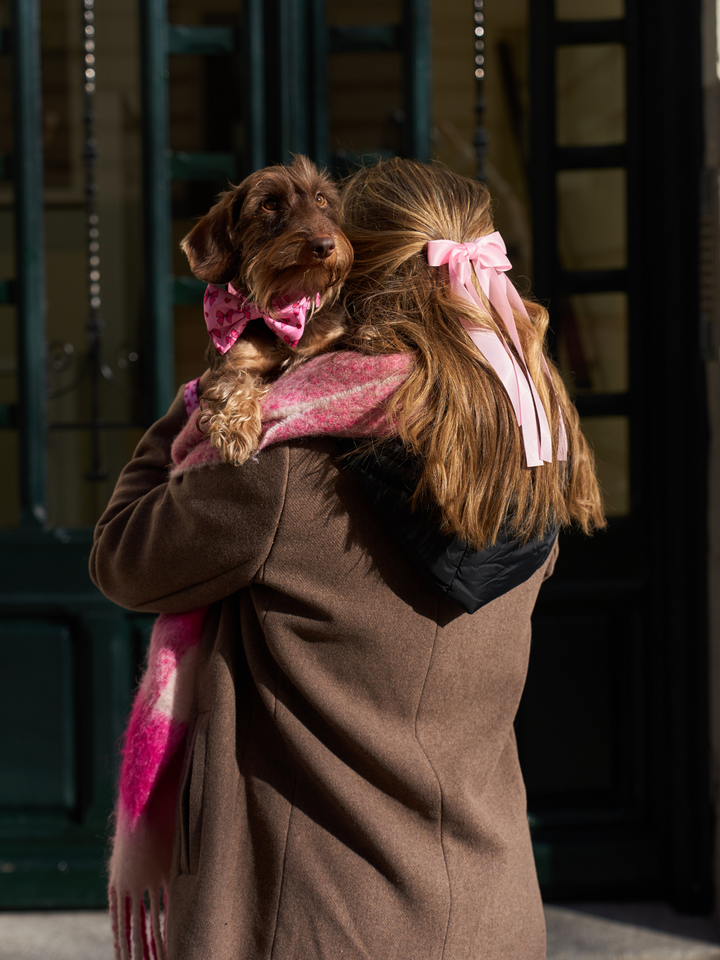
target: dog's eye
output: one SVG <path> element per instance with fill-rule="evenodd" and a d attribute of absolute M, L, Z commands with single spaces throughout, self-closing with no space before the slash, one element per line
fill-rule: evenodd
<path fill-rule="evenodd" d="M 326 197 L 319 192 L 316 196 L 316 204 L 321 207 L 325 206 L 327 203 Z"/>
<path fill-rule="evenodd" d="M 269 196 L 264 199 L 262 204 L 262 208 L 267 211 L 273 211 L 277 210 L 279 206 L 279 202 L 277 198 L 273 196 Z"/>

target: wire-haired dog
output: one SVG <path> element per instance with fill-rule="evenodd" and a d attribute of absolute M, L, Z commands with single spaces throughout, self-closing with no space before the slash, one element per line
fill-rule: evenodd
<path fill-rule="evenodd" d="M 195 276 L 209 282 L 204 301 L 205 318 L 211 340 L 207 355 L 212 373 L 204 392 L 199 423 L 227 462 L 242 463 L 253 454 L 260 439 L 262 403 L 271 383 L 280 373 L 331 347 L 344 331 L 342 310 L 332 307 L 353 262 L 352 248 L 339 226 L 339 193 L 332 181 L 307 158 L 298 155 L 291 165 L 267 167 L 250 175 L 241 184 L 222 194 L 217 202 L 180 243 Z M 214 286 L 227 283 L 228 290 Z"/>

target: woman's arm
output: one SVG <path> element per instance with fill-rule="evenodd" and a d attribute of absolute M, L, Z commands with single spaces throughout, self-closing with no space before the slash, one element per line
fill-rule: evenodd
<path fill-rule="evenodd" d="M 251 461 L 239 467 L 220 462 L 191 469 L 169 480 L 172 441 L 187 422 L 182 389 L 165 417 L 150 428 L 137 447 L 133 458 L 122 472 L 108 506 L 96 528 L 89 569 L 94 583 L 112 600 L 125 607 L 150 612 L 181 612 L 214 602 L 250 583 L 269 553 L 283 506 L 288 470 L 288 449 L 280 446 L 263 451 L 256 462 Z"/>

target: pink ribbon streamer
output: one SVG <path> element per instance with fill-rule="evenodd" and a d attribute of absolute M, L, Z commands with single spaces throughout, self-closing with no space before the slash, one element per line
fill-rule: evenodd
<path fill-rule="evenodd" d="M 502 236 L 496 231 L 488 235 L 466 243 L 445 240 L 429 241 L 427 253 L 430 266 L 448 265 L 451 289 L 459 296 L 486 312 L 486 308 L 472 282 L 473 269 L 484 294 L 497 311 L 507 330 L 520 362 L 508 347 L 504 339 L 492 330 L 474 325 L 466 318 L 459 318 L 469 335 L 499 377 L 511 401 L 523 437 L 527 466 L 533 467 L 552 460 L 552 439 L 547 415 L 527 366 L 513 314 L 513 308 L 522 315 L 528 316 L 522 300 L 505 273 L 511 268 Z M 567 460 L 567 438 L 564 424 L 561 417 L 557 460 Z M 544 371 L 550 380 L 549 368 L 543 357 Z"/>
<path fill-rule="evenodd" d="M 204 316 L 209 335 L 220 353 L 224 354 L 233 346 L 251 320 L 261 318 L 274 333 L 292 347 L 296 347 L 303 334 L 307 312 L 313 303 L 308 296 L 294 302 L 282 295 L 272 301 L 272 315 L 263 313 L 247 296 L 229 284 L 227 290 L 209 283 L 204 296 Z M 315 305 L 319 307 L 320 295 L 315 298 Z"/>

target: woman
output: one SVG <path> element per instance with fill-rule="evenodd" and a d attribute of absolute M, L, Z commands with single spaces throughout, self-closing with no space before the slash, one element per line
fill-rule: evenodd
<path fill-rule="evenodd" d="M 181 684 L 189 730 L 177 806 L 167 925 L 167 953 L 174 960 L 537 960 L 545 956 L 544 927 L 513 730 L 528 661 L 531 614 L 539 588 L 556 561 L 556 527 L 574 522 L 586 531 L 604 524 L 592 461 L 566 390 L 542 351 L 547 315 L 538 304 L 520 300 L 505 280 L 507 262 L 492 226 L 489 195 L 482 185 L 435 167 L 395 159 L 358 172 L 344 187 L 345 230 L 355 249 L 355 264 L 347 289 L 350 348 L 311 361 L 273 386 L 266 403 L 264 440 L 255 460 L 236 468 L 213 457 L 179 395 L 166 417 L 149 431 L 122 476 L 97 532 L 90 566 L 94 580 L 109 597 L 133 609 L 191 618 L 200 609 L 194 654 Z M 116 921 L 135 910 L 121 891 Z M 172 788 L 171 763 L 164 754 L 158 767 Z M 126 806 L 145 793 L 140 787 L 125 792 Z"/>

